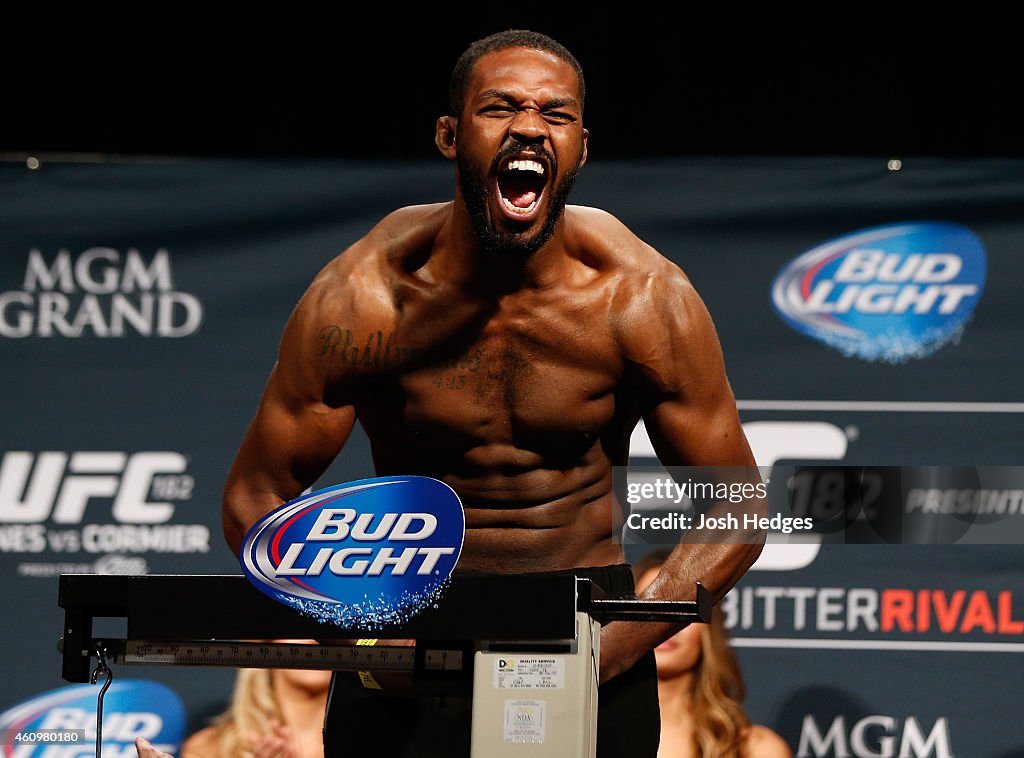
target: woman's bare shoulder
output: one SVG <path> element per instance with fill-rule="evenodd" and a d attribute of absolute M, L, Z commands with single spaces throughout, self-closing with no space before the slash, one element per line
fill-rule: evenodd
<path fill-rule="evenodd" d="M 785 741 L 775 732 L 770 728 L 760 725 L 752 725 L 744 731 L 742 751 L 744 758 L 792 758 L 792 751 Z"/>
<path fill-rule="evenodd" d="M 222 729 L 212 726 L 201 729 L 193 734 L 183 743 L 180 754 L 180 758 L 220 758 L 219 746 Z"/>

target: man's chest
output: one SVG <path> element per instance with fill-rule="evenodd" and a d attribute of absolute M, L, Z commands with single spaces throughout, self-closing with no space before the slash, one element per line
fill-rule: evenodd
<path fill-rule="evenodd" d="M 622 362 L 611 328 L 600 319 L 570 312 L 548 312 L 526 313 L 520 310 L 511 314 L 500 313 L 475 328 L 440 341 L 427 339 L 410 352 L 416 355 L 371 388 L 372 403 L 384 404 L 368 410 L 375 416 L 382 411 L 416 438 L 457 436 L 485 444 L 489 442 L 511 442 L 538 435 L 592 440 L 608 426 L 615 413 L 615 397 L 621 386 Z"/>

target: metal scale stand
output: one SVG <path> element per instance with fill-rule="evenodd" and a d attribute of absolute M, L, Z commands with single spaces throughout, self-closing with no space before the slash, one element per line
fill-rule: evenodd
<path fill-rule="evenodd" d="M 143 576 L 61 575 L 58 602 L 66 613 L 61 642 L 63 679 L 70 682 L 90 682 L 91 659 L 128 664 L 330 669 L 337 671 L 411 672 L 417 690 L 435 693 L 472 691 L 472 758 L 593 758 L 596 746 L 600 626 L 611 621 L 709 622 L 713 598 L 699 583 L 696 602 L 639 601 L 634 597 L 609 597 L 589 579 L 566 574 L 544 575 L 459 574 L 455 575 L 437 603 L 405 624 L 367 632 L 322 625 L 263 595 L 242 576 L 147 575 Z M 93 637 L 93 620 L 106 617 L 127 619 L 124 637 Z M 416 647 L 357 646 L 352 638 L 370 635 L 379 639 L 416 639 Z M 319 646 L 256 642 L 268 639 L 319 639 Z"/>

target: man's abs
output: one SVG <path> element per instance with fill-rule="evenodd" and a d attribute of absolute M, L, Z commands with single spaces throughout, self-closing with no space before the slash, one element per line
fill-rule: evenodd
<path fill-rule="evenodd" d="M 538 476 L 524 478 L 548 482 L 547 486 L 519 490 L 494 488 L 489 492 L 481 490 L 479 482 L 452 482 L 451 486 L 460 493 L 464 503 L 467 529 L 465 543 L 459 563 L 460 568 L 501 572 L 547 571 L 580 566 L 598 566 L 621 562 L 623 553 L 613 537 L 618 518 L 608 475 L 602 475 L 590 482 L 578 481 L 579 470 L 560 475 L 561 481 L 554 481 L 553 472 L 535 472 Z"/>

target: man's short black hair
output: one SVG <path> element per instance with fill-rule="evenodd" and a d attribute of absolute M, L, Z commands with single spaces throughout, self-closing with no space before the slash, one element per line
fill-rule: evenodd
<path fill-rule="evenodd" d="M 518 47 L 540 50 L 554 54 L 573 67 L 578 79 L 580 106 L 582 111 L 585 95 L 585 86 L 582 68 L 574 56 L 561 44 L 552 38 L 544 34 L 527 30 L 507 30 L 492 34 L 473 43 L 463 52 L 456 63 L 452 73 L 449 89 L 449 106 L 451 115 L 460 116 L 465 101 L 466 91 L 476 63 L 482 56 L 488 53 Z"/>

